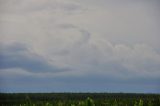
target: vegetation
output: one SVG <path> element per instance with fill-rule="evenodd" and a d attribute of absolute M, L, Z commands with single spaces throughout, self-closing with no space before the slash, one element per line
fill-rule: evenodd
<path fill-rule="evenodd" d="M 160 106 L 160 95 L 158 94 L 133 94 L 115 93 L 16 93 L 12 94 L 6 93 L 0 93 L 0 106 Z"/>

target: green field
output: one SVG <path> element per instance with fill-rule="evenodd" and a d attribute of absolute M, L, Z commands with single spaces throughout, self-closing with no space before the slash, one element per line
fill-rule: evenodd
<path fill-rule="evenodd" d="M 160 106 L 160 94 L 143 94 L 125 93 L 0 93 L 0 105 L 3 106 Z"/>

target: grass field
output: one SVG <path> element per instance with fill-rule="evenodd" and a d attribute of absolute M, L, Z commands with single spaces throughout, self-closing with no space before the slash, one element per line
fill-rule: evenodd
<path fill-rule="evenodd" d="M 125 93 L 0 93 L 0 105 L 3 106 L 160 106 L 160 94 L 143 94 Z"/>

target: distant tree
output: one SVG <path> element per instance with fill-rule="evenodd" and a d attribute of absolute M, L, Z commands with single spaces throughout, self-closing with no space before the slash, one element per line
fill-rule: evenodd
<path fill-rule="evenodd" d="M 32 106 L 32 103 L 30 97 L 27 95 L 25 99 L 26 103 L 26 106 Z"/>
<path fill-rule="evenodd" d="M 139 106 L 137 101 L 135 101 L 134 106 Z"/>
<path fill-rule="evenodd" d="M 114 101 L 112 106 L 118 106 L 117 100 L 115 98 L 115 101 Z"/>
<path fill-rule="evenodd" d="M 151 100 L 148 102 L 148 106 L 153 106 L 153 104 Z"/>
<path fill-rule="evenodd" d="M 88 97 L 86 100 L 86 105 L 84 106 L 95 106 L 94 101 L 90 98 Z"/>
<path fill-rule="evenodd" d="M 143 106 L 143 100 L 140 99 L 139 104 L 138 106 Z"/>

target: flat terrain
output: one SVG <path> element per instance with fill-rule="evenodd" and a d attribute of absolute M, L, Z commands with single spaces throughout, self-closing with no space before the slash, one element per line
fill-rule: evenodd
<path fill-rule="evenodd" d="M 0 106 L 160 106 L 160 94 L 144 94 L 126 93 L 0 93 Z"/>

